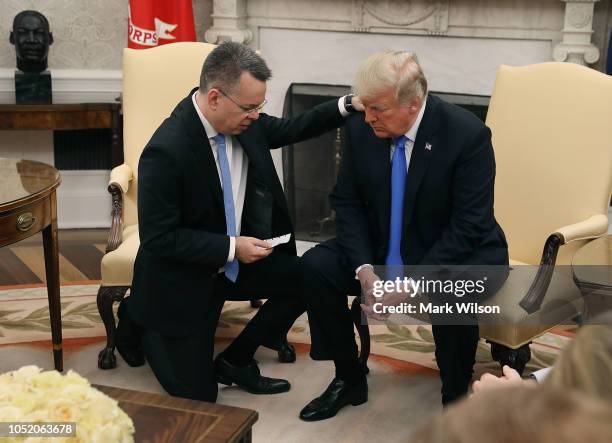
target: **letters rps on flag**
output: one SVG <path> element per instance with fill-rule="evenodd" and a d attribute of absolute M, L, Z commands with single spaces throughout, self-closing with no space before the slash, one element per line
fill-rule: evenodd
<path fill-rule="evenodd" d="M 128 48 L 142 49 L 175 42 L 196 40 L 192 4 L 192 0 L 130 0 L 128 8 Z"/>

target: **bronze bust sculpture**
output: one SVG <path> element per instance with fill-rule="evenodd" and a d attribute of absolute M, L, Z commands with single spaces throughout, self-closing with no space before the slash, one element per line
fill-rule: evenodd
<path fill-rule="evenodd" d="M 15 73 L 15 95 L 17 104 L 33 104 L 52 103 L 51 74 L 47 71 L 49 47 L 53 42 L 53 38 L 47 18 L 38 11 L 26 10 L 15 15 L 13 22 L 13 29 L 10 34 L 10 43 L 15 45 L 18 70 Z"/>
<path fill-rule="evenodd" d="M 15 45 L 17 61 L 17 68 L 26 73 L 39 73 L 47 70 L 47 60 L 49 49 L 49 45 L 53 44 L 53 37 L 50 31 L 49 23 L 46 17 L 38 11 L 26 10 L 17 14 L 13 21 L 13 29 L 10 34 L 10 43 Z"/>

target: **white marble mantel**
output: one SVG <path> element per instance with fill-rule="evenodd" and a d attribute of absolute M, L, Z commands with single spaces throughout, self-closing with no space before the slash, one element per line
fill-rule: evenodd
<path fill-rule="evenodd" d="M 584 64 L 594 64 L 599 58 L 599 49 L 591 43 L 594 7 L 599 0 L 497 0 L 493 2 L 484 0 L 370 0 L 213 0 L 213 26 L 206 33 L 206 40 L 215 43 L 225 40 L 230 40 L 253 44 L 260 48 L 261 30 L 269 28 L 360 33 L 510 39 L 543 40 L 551 42 L 551 59 Z"/>
<path fill-rule="evenodd" d="M 270 84 L 270 112 L 280 113 L 285 92 L 290 82 L 305 82 L 350 85 L 357 65 L 368 54 L 386 48 L 406 48 L 418 52 L 432 90 L 490 95 L 497 67 L 501 64 L 519 65 L 555 60 L 586 64 L 596 63 L 600 50 L 591 43 L 595 0 L 434 0 L 213 0 L 213 25 L 205 34 L 206 40 L 213 43 L 230 40 L 247 43 L 261 51 L 275 73 Z"/>
<path fill-rule="evenodd" d="M 229 40 L 247 43 L 260 51 L 273 71 L 273 78 L 269 83 L 267 112 L 281 116 L 286 91 L 291 83 L 307 83 L 350 85 L 359 63 L 371 53 L 385 49 L 410 49 L 418 54 L 432 91 L 490 95 L 499 65 L 522 65 L 557 60 L 591 65 L 599 60 L 600 50 L 592 42 L 595 0 L 314 0 L 213 0 L 213 25 L 205 34 L 206 40 L 213 43 Z M 609 0 L 600 0 L 607 14 Z M 280 172 L 280 156 L 276 156 L 277 168 Z"/>

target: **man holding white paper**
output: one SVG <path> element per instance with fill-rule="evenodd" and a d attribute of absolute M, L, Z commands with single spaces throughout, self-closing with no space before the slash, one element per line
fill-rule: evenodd
<path fill-rule="evenodd" d="M 275 347 L 306 308 L 297 283 L 300 275 L 294 239 L 274 247 L 264 240 L 294 232 L 282 188 L 269 151 L 312 137 L 342 125 L 347 114 L 344 99 L 331 100 L 291 119 L 275 118 L 264 113 L 266 83 L 271 74 L 264 60 L 248 46 L 227 41 L 214 49 L 204 62 L 199 86 L 188 94 L 156 131 L 141 155 L 138 170 L 138 205 L 140 246 L 135 263 L 131 296 L 120 305 L 117 348 L 127 362 L 144 364 L 143 352 L 161 385 L 172 395 L 206 401 L 216 401 L 218 382 L 228 385 L 235 384 L 253 394 L 276 394 L 290 389 L 289 381 L 261 376 L 253 355 L 260 345 Z M 213 360 L 215 330 L 225 300 L 262 299 L 268 299 L 235 340 Z M 126 334 L 132 324 L 135 334 Z"/>

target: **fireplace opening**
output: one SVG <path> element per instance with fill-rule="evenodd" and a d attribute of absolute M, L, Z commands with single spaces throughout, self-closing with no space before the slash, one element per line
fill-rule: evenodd
<path fill-rule="evenodd" d="M 331 209 L 328 197 L 335 183 L 341 160 L 341 151 L 344 140 L 344 127 L 328 132 L 318 137 L 288 146 L 283 151 L 283 165 L 284 187 L 290 213 L 295 229 L 295 236 L 297 240 L 320 242 L 335 236 L 335 215 Z M 292 117 L 328 100 L 350 93 L 350 86 L 295 83 L 288 88 L 284 103 L 283 117 Z M 447 101 L 466 108 L 484 121 L 486 117 L 490 97 L 462 94 L 429 92 Z"/>

